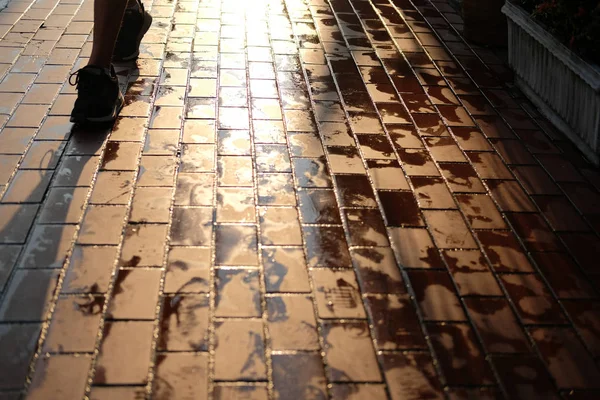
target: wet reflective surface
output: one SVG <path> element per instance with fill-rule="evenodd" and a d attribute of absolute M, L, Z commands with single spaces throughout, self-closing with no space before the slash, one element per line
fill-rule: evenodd
<path fill-rule="evenodd" d="M 464 42 L 462 18 L 447 1 L 285 0 L 144 0 L 154 21 L 142 43 L 138 62 L 115 66 L 125 95 L 125 107 L 113 126 L 75 127 L 68 121 L 76 90 L 65 82 L 69 72 L 85 65 L 91 50 L 93 1 L 15 0 L 0 15 L 0 399 L 250 399 L 255 400 L 600 399 L 600 268 L 600 173 L 517 90 L 507 65 L 491 51 Z"/>

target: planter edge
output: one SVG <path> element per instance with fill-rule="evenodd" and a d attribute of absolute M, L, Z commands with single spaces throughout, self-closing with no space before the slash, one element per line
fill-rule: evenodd
<path fill-rule="evenodd" d="M 541 43 L 561 61 L 578 75 L 597 92 L 600 92 L 600 67 L 590 64 L 574 53 L 561 43 L 551 34 L 545 30 L 527 14 L 524 10 L 507 0 L 502 9 L 503 13 L 522 29 Z"/>
<path fill-rule="evenodd" d="M 515 78 L 515 83 L 524 93 L 527 97 L 549 121 L 571 140 L 575 145 L 586 157 L 590 162 L 596 166 L 600 166 L 600 155 L 598 154 L 560 117 L 556 113 L 552 108 L 548 106 L 544 100 L 522 79 L 517 76 Z"/>

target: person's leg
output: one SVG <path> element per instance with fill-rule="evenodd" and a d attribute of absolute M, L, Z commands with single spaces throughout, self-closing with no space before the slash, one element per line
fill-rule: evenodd
<path fill-rule="evenodd" d="M 116 41 L 121 28 L 121 24 L 128 0 L 94 0 L 94 19 L 92 52 L 87 66 L 74 73 L 71 77 L 70 84 L 77 84 L 77 91 L 78 95 L 70 118 L 71 122 L 82 124 L 114 121 L 124 104 L 123 96 L 120 91 L 118 80 L 111 63 Z M 71 81 L 74 76 L 76 81 Z"/>
<path fill-rule="evenodd" d="M 135 60 L 139 53 L 139 48 L 142 38 L 149 28 L 152 22 L 152 17 L 145 11 L 142 3 L 137 0 L 95 0 L 94 7 L 94 28 L 92 52 L 88 65 L 75 73 L 71 78 L 76 77 L 71 83 L 77 85 L 78 96 L 71 114 L 71 122 L 82 124 L 114 121 L 125 103 L 114 68 L 110 62 L 114 60 L 123 61 Z"/>
<path fill-rule="evenodd" d="M 94 27 L 92 51 L 88 65 L 91 65 L 106 68 L 110 67 L 115 45 L 121 26 L 121 24 L 128 0 L 94 0 Z"/>
<path fill-rule="evenodd" d="M 139 0 L 128 0 L 128 4 L 123 19 L 121 30 L 117 38 L 113 54 L 113 61 L 118 62 L 123 62 L 135 60 L 139 54 L 139 50 L 142 39 L 151 26 L 152 22 L 152 17 L 144 8 L 143 3 Z"/>

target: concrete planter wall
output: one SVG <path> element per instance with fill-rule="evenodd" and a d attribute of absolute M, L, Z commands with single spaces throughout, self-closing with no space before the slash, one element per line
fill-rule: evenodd
<path fill-rule="evenodd" d="M 598 66 L 587 63 L 563 45 L 537 23 L 521 8 L 507 1 L 502 10 L 508 19 L 509 42 L 508 46 L 509 62 L 515 73 L 517 85 L 551 122 L 567 135 L 597 166 L 600 161 L 600 70 Z"/>

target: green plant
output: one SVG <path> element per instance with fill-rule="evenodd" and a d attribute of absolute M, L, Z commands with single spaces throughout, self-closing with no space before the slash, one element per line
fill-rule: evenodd
<path fill-rule="evenodd" d="M 541 23 L 551 33 L 567 46 L 582 57 L 600 65 L 600 0 L 518 0 L 518 2 L 526 11 L 530 12 L 533 18 Z"/>

